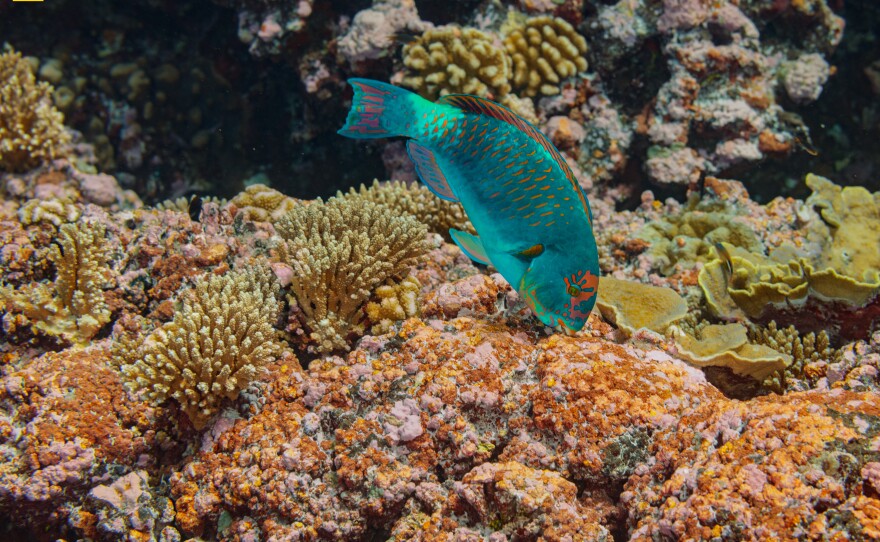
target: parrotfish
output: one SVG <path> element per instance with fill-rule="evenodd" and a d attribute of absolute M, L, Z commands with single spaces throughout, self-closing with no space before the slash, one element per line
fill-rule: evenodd
<path fill-rule="evenodd" d="M 588 199 L 559 151 L 537 128 L 505 107 L 483 98 L 470 95 L 446 95 L 434 103 L 391 84 L 365 79 L 349 79 L 355 94 L 344 126 L 338 133 L 347 137 L 365 139 L 399 136 L 407 137 L 407 151 L 422 182 L 441 199 L 460 202 L 478 235 L 451 229 L 450 235 L 467 256 L 479 264 L 493 265 L 518 292 L 542 323 L 571 333 L 582 329 L 595 303 L 599 281 L 598 255 Z"/>

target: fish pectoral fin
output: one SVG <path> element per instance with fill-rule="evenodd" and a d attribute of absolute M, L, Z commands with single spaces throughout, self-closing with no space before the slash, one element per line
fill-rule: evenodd
<path fill-rule="evenodd" d="M 459 201 L 452 190 L 444 173 L 438 159 L 432 151 L 414 140 L 411 139 L 407 141 L 407 151 L 414 164 L 419 177 L 422 181 L 435 195 L 444 200 L 449 201 Z"/>
<path fill-rule="evenodd" d="M 518 252 L 516 255 L 523 258 L 532 259 L 540 255 L 544 252 L 544 244 L 536 244 L 532 246 Z"/>
<path fill-rule="evenodd" d="M 450 228 L 449 232 L 453 240 L 459 247 L 471 260 L 484 265 L 490 265 L 490 261 L 479 237 L 465 232 Z"/>

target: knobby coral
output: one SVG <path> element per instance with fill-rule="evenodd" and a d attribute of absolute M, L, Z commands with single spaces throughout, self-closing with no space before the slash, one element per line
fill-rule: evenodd
<path fill-rule="evenodd" d="M 37 83 L 28 61 L 22 58 L 19 52 L 9 51 L 0 55 L 0 168 L 9 171 L 22 171 L 34 167 L 44 160 L 52 159 L 60 155 L 64 146 L 71 140 L 63 124 L 63 116 L 54 106 L 52 100 L 53 87 L 48 83 L 44 82 Z"/>
<path fill-rule="evenodd" d="M 34 323 L 34 327 L 47 335 L 58 337 L 69 342 L 83 344 L 96 335 L 102 326 L 110 320 L 111 313 L 104 299 L 103 290 L 109 271 L 107 264 L 108 257 L 103 225 L 82 221 L 75 224 L 64 224 L 59 227 L 57 241 L 50 249 L 49 258 L 55 266 L 57 275 L 53 287 L 38 283 L 31 284 L 19 290 L 14 290 L 10 287 L 0 287 L 0 298 L 8 312 L 19 313 Z"/>
<path fill-rule="evenodd" d="M 129 350 L 122 368 L 127 387 L 133 392 L 143 391 L 148 400 L 158 404 L 170 398 L 176 400 L 196 429 L 202 429 L 217 411 L 224 399 L 233 399 L 255 379 L 259 370 L 272 361 L 282 350 L 283 346 L 273 325 L 281 308 L 277 299 L 279 286 L 265 266 L 256 267 L 201 279 L 184 300 L 182 310 L 176 313 L 174 319 L 152 333 L 138 348 Z"/>
<path fill-rule="evenodd" d="M 524 24 L 516 26 L 508 33 L 504 40 L 506 49 L 512 60 L 512 86 L 526 96 L 532 97 L 539 94 L 548 95 L 558 94 L 561 81 L 587 69 L 587 62 L 584 56 L 587 51 L 586 40 L 566 21 L 557 17 L 541 16 L 528 19 Z"/>
<path fill-rule="evenodd" d="M 296 200 L 274 189 L 262 184 L 253 184 L 232 198 L 231 203 L 236 205 L 245 218 L 258 221 L 273 221 L 282 217 L 296 205 Z"/>
<path fill-rule="evenodd" d="M 473 28 L 462 28 L 455 26 L 446 26 L 428 30 L 417 39 L 403 48 L 403 61 L 410 73 L 403 81 L 404 85 L 413 89 L 423 96 L 432 100 L 449 93 L 466 93 L 495 99 L 505 95 L 510 91 L 510 60 L 503 49 L 495 46 L 491 36 Z"/>
<path fill-rule="evenodd" d="M 364 308 L 379 286 L 401 281 L 411 267 L 428 252 L 427 228 L 412 216 L 395 212 L 389 208 L 358 197 L 337 196 L 326 201 L 296 207 L 275 225 L 283 240 L 277 250 L 279 258 L 293 268 L 292 300 L 302 312 L 316 351 L 328 352 L 347 348 L 349 336 L 364 334 L 365 319 Z"/>

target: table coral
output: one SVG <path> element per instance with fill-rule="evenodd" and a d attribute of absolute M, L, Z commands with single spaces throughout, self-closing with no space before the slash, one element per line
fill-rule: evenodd
<path fill-rule="evenodd" d="M 597 306 L 604 317 L 631 335 L 642 328 L 663 334 L 668 327 L 685 316 L 688 310 L 686 301 L 672 289 L 648 285 L 636 282 L 616 279 L 612 277 L 600 277 L 599 296 L 597 300 Z"/>
<path fill-rule="evenodd" d="M 14 50 L 0 54 L 0 168 L 9 171 L 23 171 L 60 156 L 70 141 L 70 137 L 63 124 L 63 116 L 55 107 L 52 101 L 53 88 L 49 83 L 41 82 L 37 83 L 29 62 Z"/>

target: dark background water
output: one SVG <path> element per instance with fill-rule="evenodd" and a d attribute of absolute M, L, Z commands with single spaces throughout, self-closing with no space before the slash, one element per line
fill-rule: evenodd
<path fill-rule="evenodd" d="M 230 196 L 242 188 L 245 179 L 263 179 L 286 193 L 300 197 L 330 196 L 337 190 L 385 176 L 381 143 L 349 140 L 334 133 L 344 119 L 348 91 L 343 82 L 347 68 L 338 62 L 332 48 L 340 17 L 349 17 L 372 4 L 366 0 L 317 1 L 305 34 L 278 54 L 257 56 L 238 37 L 238 11 L 247 1 L 185 2 L 134 0 L 130 2 L 49 0 L 37 4 L 0 0 L 0 38 L 26 55 L 63 60 L 63 78 L 55 85 L 74 88 L 77 102 L 66 111 L 66 121 L 97 147 L 100 168 L 116 175 L 125 186 L 135 188 L 147 202 L 193 192 Z M 792 156 L 728 170 L 722 175 L 744 181 L 755 199 L 765 201 L 777 195 L 805 196 L 802 178 L 808 172 L 820 173 L 842 184 L 857 184 L 880 190 L 880 99 L 871 89 L 865 70 L 872 62 L 880 62 L 880 3 L 873 0 L 830 1 L 830 6 L 848 22 L 842 43 L 828 60 L 837 69 L 818 101 L 801 107 L 780 97 L 780 105 L 801 117 L 810 135 Z M 481 1 L 416 1 L 421 17 L 438 24 L 467 21 Z M 337 81 L 317 94 L 305 92 L 302 79 L 319 62 L 338 70 Z M 133 96 L 125 66 L 132 63 L 151 79 L 150 86 Z M 170 64 L 179 72 L 176 82 L 162 82 L 154 75 Z M 787 29 L 771 21 L 762 31 L 762 40 Z M 586 2 L 582 8 L 584 18 L 592 16 L 600 5 L 614 2 Z M 612 182 L 633 182 L 641 170 L 637 161 L 629 168 L 637 173 Z M 387 76 L 391 73 L 394 59 L 387 61 Z"/>

